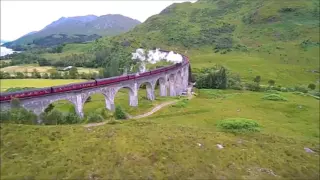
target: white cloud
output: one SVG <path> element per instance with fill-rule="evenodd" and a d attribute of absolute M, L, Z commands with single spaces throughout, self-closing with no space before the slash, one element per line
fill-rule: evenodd
<path fill-rule="evenodd" d="M 167 0 L 169 1 L 1 1 L 1 39 L 6 40 L 14 40 L 32 31 L 40 30 L 47 25 L 63 16 L 65 17 L 78 16 L 93 14 L 98 16 L 108 14 L 121 14 L 138 20 L 143 22 L 149 17 L 155 14 L 157 14 L 166 7 L 175 2 L 191 1 L 192 0 L 173 1 Z"/>

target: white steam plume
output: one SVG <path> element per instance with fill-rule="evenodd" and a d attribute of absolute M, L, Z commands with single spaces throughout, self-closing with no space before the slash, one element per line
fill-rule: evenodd
<path fill-rule="evenodd" d="M 138 48 L 140 49 L 136 49 L 136 52 L 132 53 L 132 59 L 134 60 L 138 60 L 142 63 L 141 64 L 139 68 L 140 72 L 144 72 L 146 71 L 146 67 L 145 66 L 146 62 L 153 64 L 154 64 L 160 61 L 165 61 L 174 63 L 178 63 L 182 62 L 183 59 L 181 55 L 173 52 L 173 51 L 168 52 L 170 53 L 165 52 L 161 52 L 159 49 L 153 50 L 149 50 L 147 56 L 144 49 Z"/>

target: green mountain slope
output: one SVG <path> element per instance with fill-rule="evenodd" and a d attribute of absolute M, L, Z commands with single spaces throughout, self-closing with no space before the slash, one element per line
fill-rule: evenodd
<path fill-rule="evenodd" d="M 159 15 L 155 15 L 151 17 L 145 22 L 126 33 L 112 38 L 103 38 L 94 44 L 96 47 L 109 45 L 111 41 L 117 42 L 133 48 L 140 47 L 159 47 L 175 49 L 185 52 L 190 56 L 193 67 L 204 67 L 218 63 L 223 64 L 235 72 L 239 72 L 246 79 L 250 80 L 257 75 L 262 75 L 263 80 L 266 82 L 270 79 L 279 79 L 281 83 L 304 83 L 317 81 L 318 74 L 306 72 L 313 69 L 319 69 L 319 0 L 307 0 L 303 1 L 297 0 L 217 0 L 206 1 L 200 0 L 195 3 L 175 3 L 163 10 Z M 290 79 L 288 82 L 286 78 Z"/>
<path fill-rule="evenodd" d="M 95 34 L 103 36 L 110 36 L 117 35 L 124 32 L 128 31 L 140 23 L 138 20 L 132 19 L 128 17 L 116 14 L 108 14 L 110 15 L 105 15 L 98 17 L 93 15 L 72 17 L 67 18 L 63 17 L 58 20 L 51 23 L 41 30 L 36 32 L 29 33 L 14 41 L 4 44 L 4 46 L 9 47 L 13 47 L 21 45 L 32 44 L 34 40 L 37 40 L 49 36 L 56 34 L 77 35 L 93 35 Z"/>

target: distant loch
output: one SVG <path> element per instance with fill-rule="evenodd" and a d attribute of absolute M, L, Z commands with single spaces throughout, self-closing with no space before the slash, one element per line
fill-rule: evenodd
<path fill-rule="evenodd" d="M 17 52 L 19 51 L 14 51 L 11 49 L 1 46 L 0 45 L 1 50 L 0 51 L 1 51 L 1 55 L 0 56 L 4 56 L 10 54 L 14 54 L 12 53 Z M 3 44 L 2 42 L 1 45 Z"/>

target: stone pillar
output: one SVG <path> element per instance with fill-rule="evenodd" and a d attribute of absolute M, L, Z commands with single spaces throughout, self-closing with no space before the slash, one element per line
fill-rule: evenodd
<path fill-rule="evenodd" d="M 107 109 L 111 111 L 115 111 L 115 105 L 114 101 L 117 90 L 114 88 L 109 88 L 103 91 L 105 92 L 103 93 L 105 100 L 106 109 Z"/>
<path fill-rule="evenodd" d="M 169 78 L 169 86 L 170 96 L 176 96 L 175 80 L 175 76 L 174 75 L 170 75 Z"/>
<path fill-rule="evenodd" d="M 160 96 L 167 96 L 167 90 L 166 83 L 164 79 L 160 78 L 159 80 L 160 92 Z"/>
<path fill-rule="evenodd" d="M 47 107 L 42 108 L 44 107 L 38 107 L 40 108 L 35 108 L 30 111 L 34 111 L 33 112 L 37 117 L 37 123 L 40 124 L 43 122 L 43 121 L 40 116 L 43 111 L 44 113 L 44 109 Z M 25 108 L 28 110 L 30 109 Z"/>
<path fill-rule="evenodd" d="M 84 116 L 83 109 L 82 97 L 81 94 L 77 94 L 76 97 L 76 101 L 74 102 L 76 114 L 81 118 L 85 117 Z"/>
<path fill-rule="evenodd" d="M 106 108 L 107 109 L 111 111 L 115 111 L 114 97 L 111 98 L 113 99 L 109 99 L 109 98 L 105 96 L 105 100 Z"/>
<path fill-rule="evenodd" d="M 182 74 L 180 73 L 178 73 L 176 74 L 175 83 L 174 82 L 175 86 L 176 95 L 180 95 L 182 92 L 182 76 L 181 78 Z"/>
<path fill-rule="evenodd" d="M 185 88 L 188 88 L 189 78 L 190 74 L 189 73 L 189 66 L 188 64 L 185 68 L 185 78 L 184 82 L 185 84 Z"/>
<path fill-rule="evenodd" d="M 155 100 L 154 90 L 155 86 L 154 85 L 150 83 L 149 85 L 149 82 L 146 86 L 147 96 L 148 99 L 152 101 Z"/>
<path fill-rule="evenodd" d="M 129 94 L 129 101 L 130 99 L 129 105 L 134 107 L 138 106 L 138 90 L 137 83 L 135 82 L 132 89 L 130 89 Z"/>

